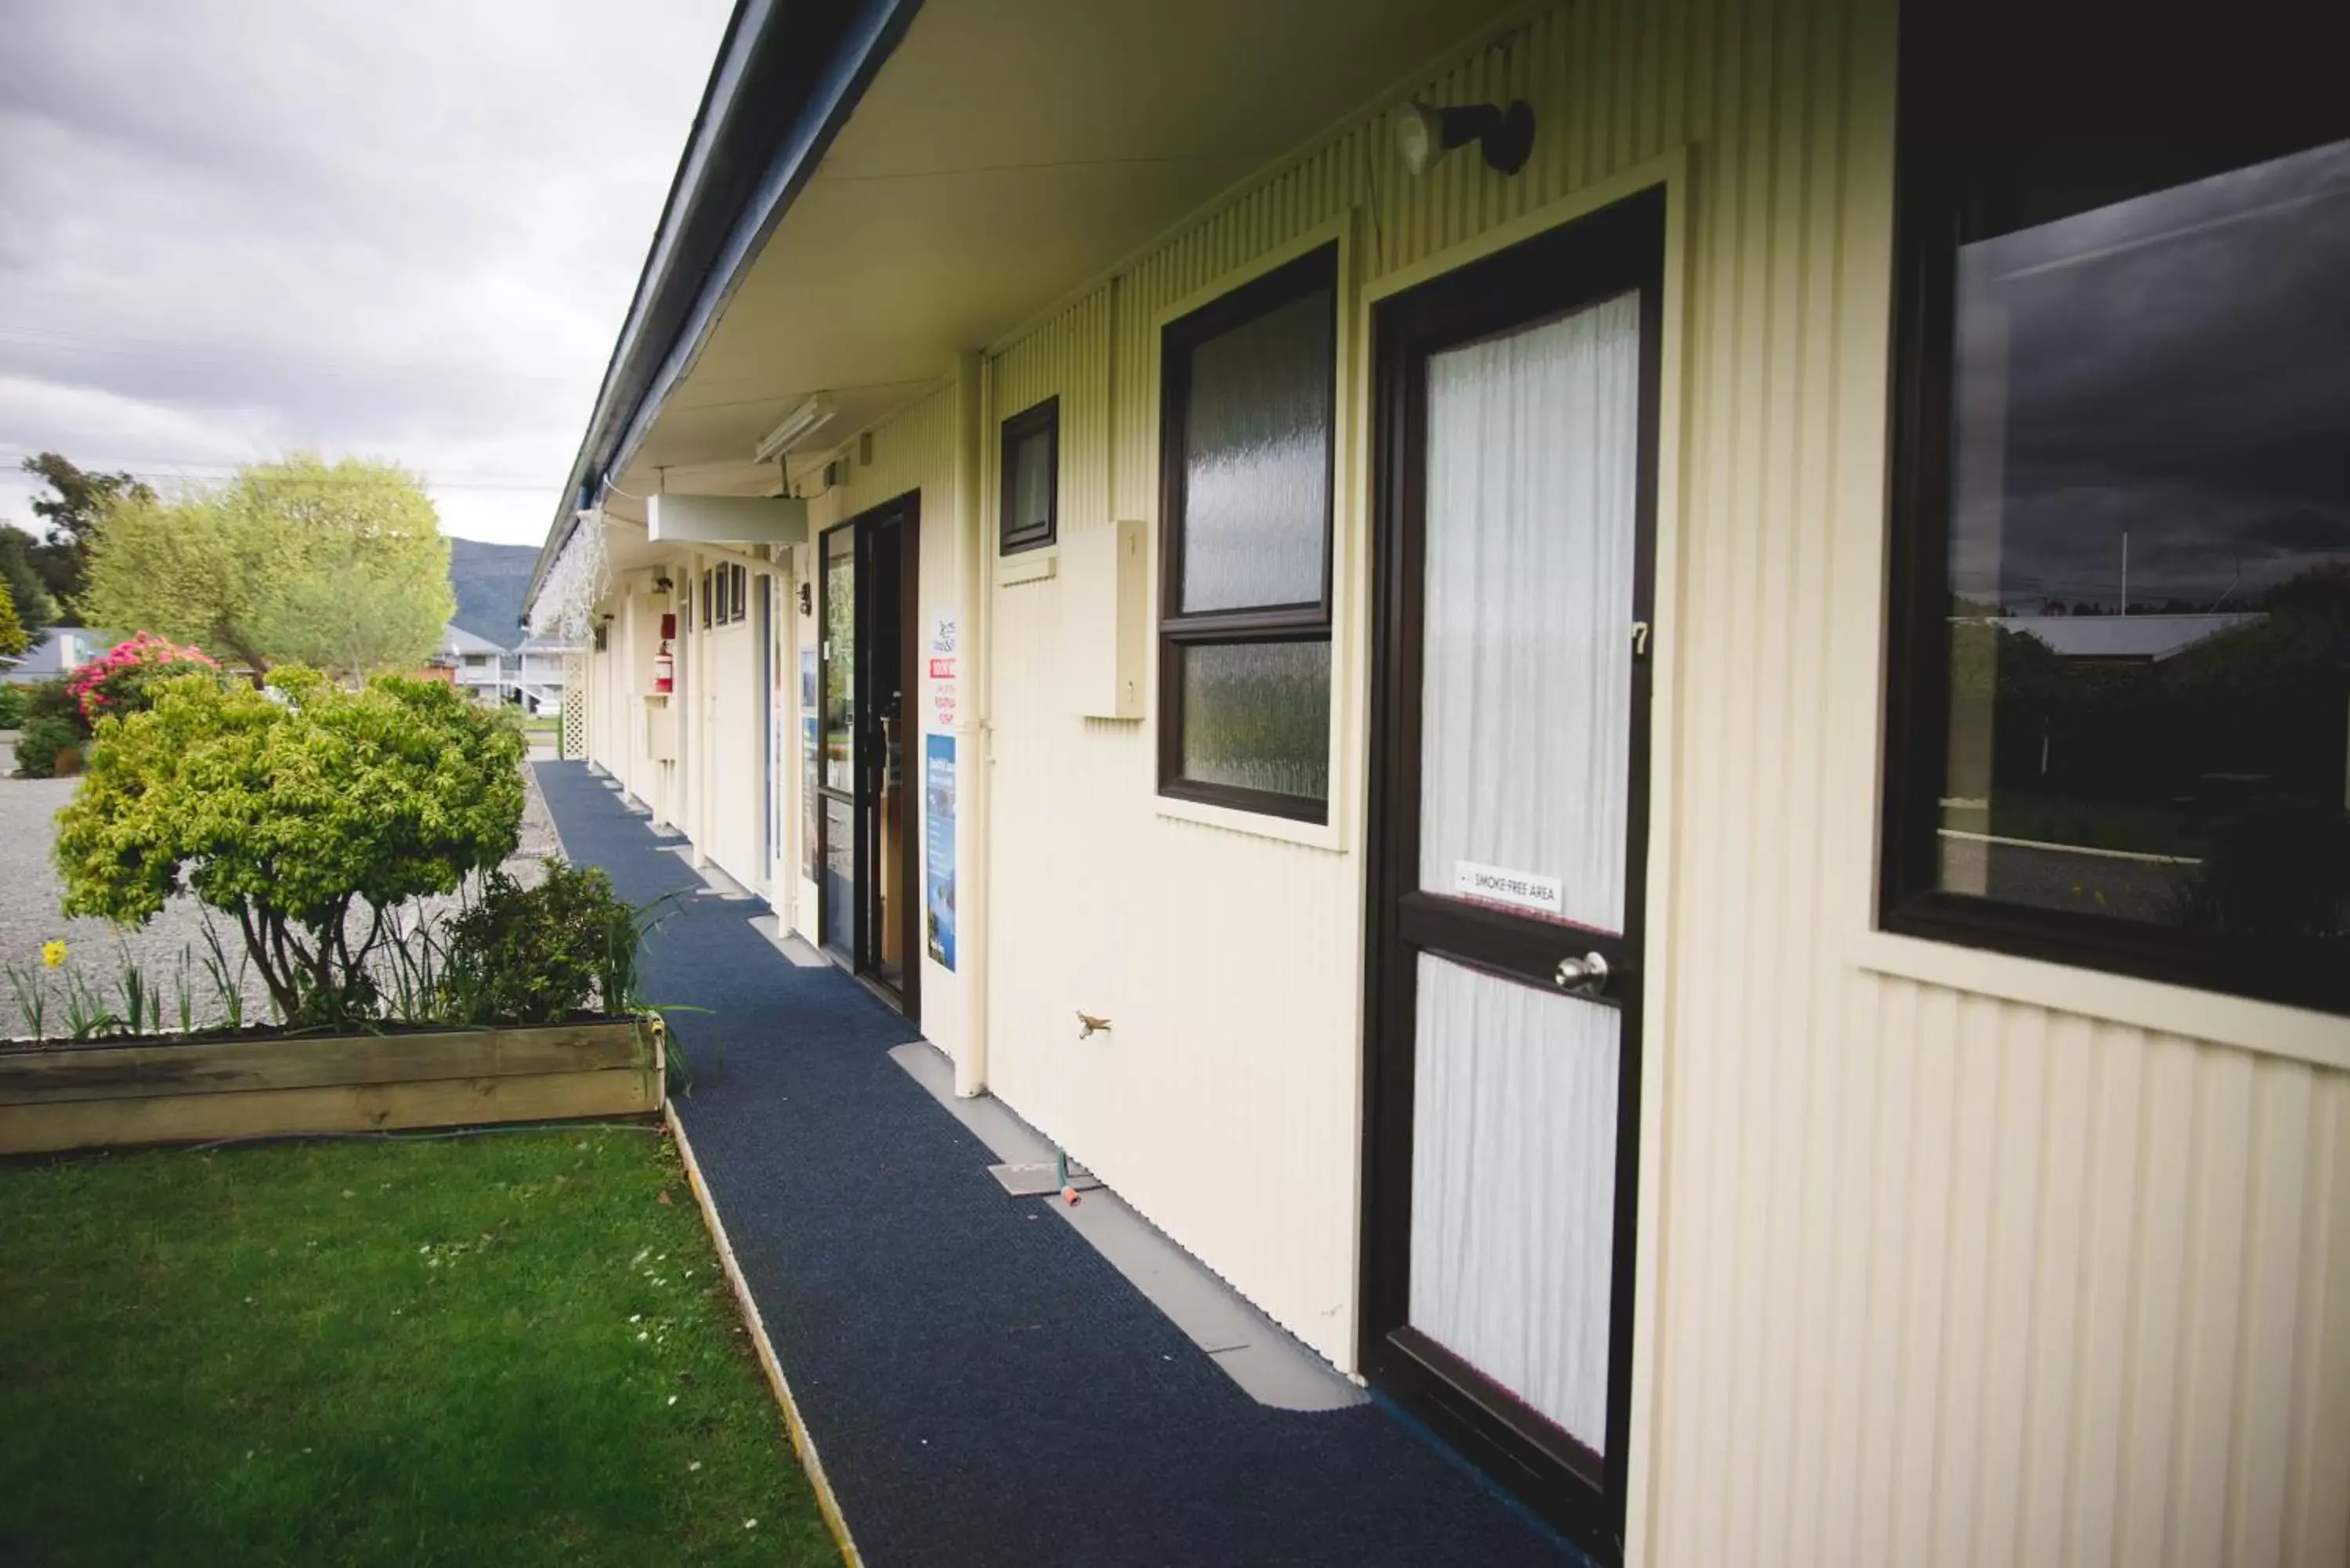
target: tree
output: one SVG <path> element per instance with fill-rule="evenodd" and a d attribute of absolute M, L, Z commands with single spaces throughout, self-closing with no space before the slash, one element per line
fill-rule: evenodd
<path fill-rule="evenodd" d="M 57 621 L 58 609 L 34 560 L 38 543 L 32 535 L 15 525 L 0 522 L 0 584 L 12 597 L 19 621 L 28 637 L 36 635 Z"/>
<path fill-rule="evenodd" d="M 119 502 L 134 498 L 153 499 L 153 492 L 130 473 L 85 472 L 59 453 L 46 452 L 22 461 L 21 468 L 44 479 L 54 495 L 34 499 L 31 508 L 46 527 L 47 538 L 32 542 L 28 554 L 45 589 L 68 624 L 78 624 L 74 616 L 87 585 L 89 558 L 109 513 Z"/>
<path fill-rule="evenodd" d="M 0 578 L 0 658 L 13 658 L 25 652 L 29 645 L 29 639 L 17 613 L 10 586 L 5 578 Z"/>
<path fill-rule="evenodd" d="M 173 500 L 132 496 L 115 504 L 90 562 L 88 605 L 93 616 L 115 625 L 153 630 L 265 670 L 280 661 L 305 663 L 354 680 L 374 671 L 419 668 L 428 660 L 455 607 L 448 576 L 448 546 L 430 500 L 414 477 L 393 466 L 348 458 L 330 465 L 313 454 L 298 453 L 282 462 L 244 469 L 226 487 L 192 491 Z"/>
<path fill-rule="evenodd" d="M 270 691 L 192 674 L 165 682 L 149 711 L 100 720 L 89 749 L 86 781 L 60 815 L 55 856 L 67 889 L 64 912 L 142 924 L 182 889 L 234 918 L 249 957 L 288 1022 L 343 1025 L 374 1015 L 380 1002 L 369 969 L 397 907 L 413 897 L 452 894 L 469 874 L 491 870 L 516 846 L 524 799 L 519 732 L 445 684 L 386 677 L 348 691 L 307 669 L 287 665 L 270 675 Z"/>

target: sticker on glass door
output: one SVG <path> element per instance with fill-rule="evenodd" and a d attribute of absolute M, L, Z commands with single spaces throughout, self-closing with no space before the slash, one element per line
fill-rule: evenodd
<path fill-rule="evenodd" d="M 1465 861 L 1455 862 L 1453 891 L 1464 898 L 1540 914 L 1554 919 L 1565 919 L 1564 884 L 1561 878 Z"/>

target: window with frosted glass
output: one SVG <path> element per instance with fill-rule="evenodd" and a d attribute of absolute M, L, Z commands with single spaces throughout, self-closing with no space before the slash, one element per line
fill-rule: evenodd
<path fill-rule="evenodd" d="M 1168 327 L 1162 345 L 1162 558 L 1160 778 L 1162 793 L 1305 820 L 1326 819 L 1330 701 L 1329 588 L 1337 256 L 1333 246 L 1277 269 Z"/>
<path fill-rule="evenodd" d="M 1006 555 L 1052 545 L 1056 537 L 1058 404 L 1056 397 L 1035 406 L 1003 422 L 1000 455 L 1000 553 Z"/>
<path fill-rule="evenodd" d="M 1191 353 L 1185 417 L 1181 611 L 1191 613 L 1315 602 L 1321 598 L 1330 512 L 1330 421 L 1333 312 L 1330 290 L 1319 287 L 1201 343 Z"/>
<path fill-rule="evenodd" d="M 1315 800 L 1326 799 L 1330 668 L 1329 643 L 1321 641 L 1193 645 L 1180 649 L 1182 704 L 1182 778 L 1268 794 Z"/>
<path fill-rule="evenodd" d="M 2044 109 L 2025 94 L 1981 151 L 1947 151 L 1913 187 L 1929 202 L 1944 179 L 1949 219 L 1913 243 L 1906 483 L 1885 905 L 1890 929 L 2350 1012 L 2350 113 L 2329 139 L 2304 145 L 2251 102 L 2229 112 L 2226 67 L 2181 46 L 2172 62 L 2203 89 L 2185 104 L 2147 90 L 2167 67 L 2104 70 L 2086 108 L 2054 89 Z M 2044 114 L 2092 118 L 2113 143 L 2033 134 Z M 2131 126 L 2189 133 L 2128 148 Z"/>

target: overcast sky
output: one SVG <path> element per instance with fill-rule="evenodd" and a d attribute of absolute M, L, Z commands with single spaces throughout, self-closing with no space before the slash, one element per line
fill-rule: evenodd
<path fill-rule="evenodd" d="M 2128 534 L 2131 599 L 2233 607 L 2322 562 L 2350 559 L 2350 143 L 2345 141 L 1965 247 L 1961 266 L 1970 289 L 1961 311 L 1961 404 L 1974 411 L 1960 431 L 1961 504 L 1952 545 L 1959 592 L 2035 608 L 2043 598 L 2118 608 L 2123 534 Z"/>
<path fill-rule="evenodd" d="M 8 6 L 7 84 L 0 100 L 0 519 L 30 525 L 31 477 L 16 471 L 21 455 L 55 449 L 85 467 L 128 468 L 157 483 L 212 476 L 298 446 L 397 460 L 429 476 L 445 533 L 536 545 L 554 511 L 729 11 L 725 0 L 17 0 Z"/>

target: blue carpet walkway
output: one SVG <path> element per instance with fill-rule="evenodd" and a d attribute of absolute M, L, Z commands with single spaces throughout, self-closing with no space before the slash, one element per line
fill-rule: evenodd
<path fill-rule="evenodd" d="M 860 1550 L 876 1568 L 1162 1568 L 1270 1564 L 1552 1564 L 1575 1561 L 1546 1533 L 1377 1405 L 1312 1415 L 1256 1405 L 1072 1230 L 1032 1202 L 1009 1201 L 984 1168 L 993 1157 L 886 1054 L 916 1032 L 838 971 L 792 966 L 746 920 L 761 906 L 691 896 L 648 943 L 647 996 L 714 1010 L 679 1019 L 700 1081 L 678 1108 Z M 702 884 L 581 763 L 544 763 L 536 769 L 570 857 L 604 867 L 631 902 Z"/>

